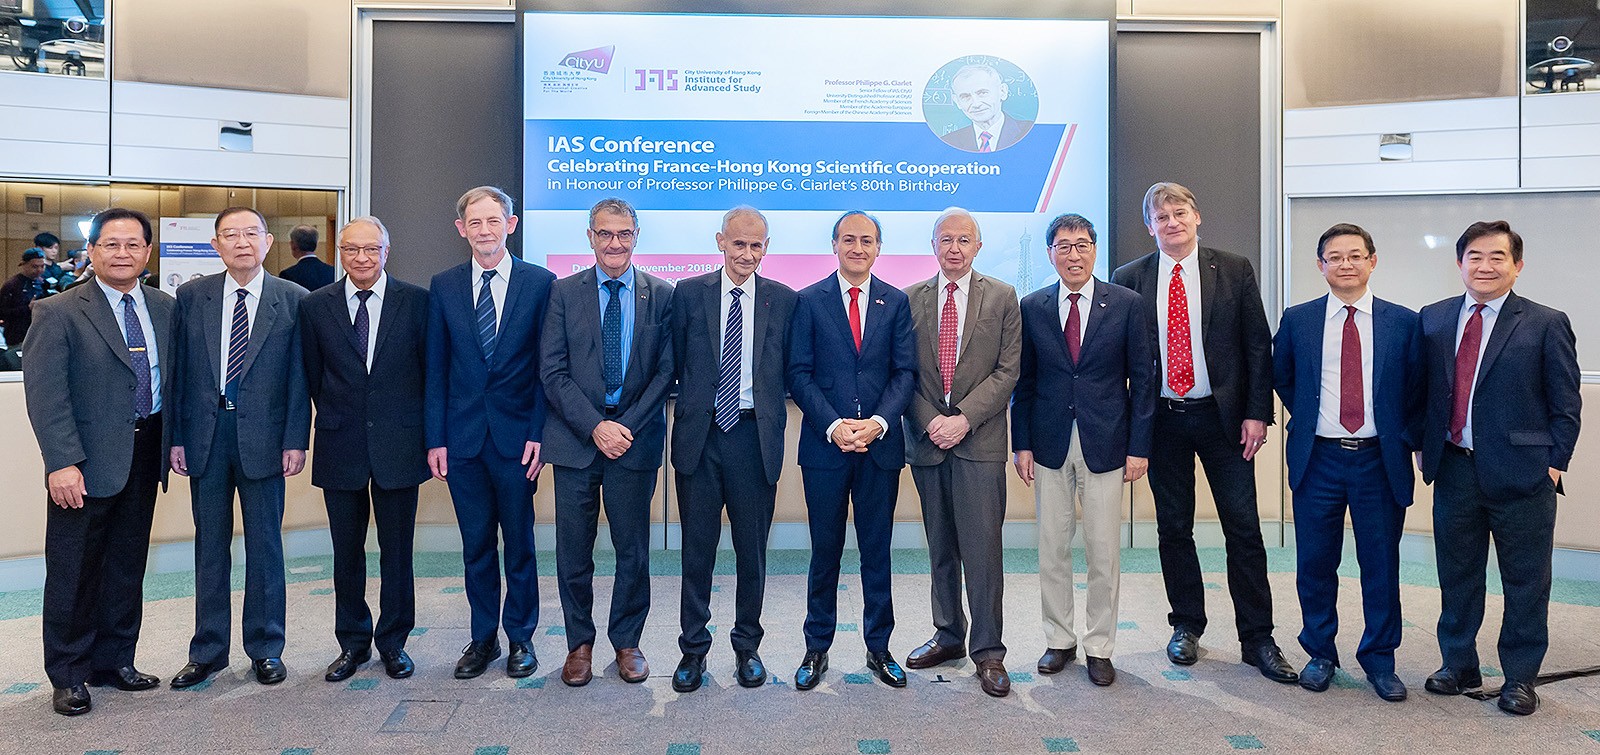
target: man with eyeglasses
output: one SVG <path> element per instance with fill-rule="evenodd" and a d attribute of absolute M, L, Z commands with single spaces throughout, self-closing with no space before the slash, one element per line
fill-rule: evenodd
<path fill-rule="evenodd" d="M 1155 358 L 1148 313 L 1136 292 L 1095 279 L 1096 232 L 1091 222 L 1079 214 L 1064 214 L 1051 221 L 1046 233 L 1050 257 L 1061 281 L 1023 298 L 1021 372 L 1014 398 L 1012 435 L 1016 470 L 1024 483 L 1034 486 L 1038 511 L 1041 602 L 1047 647 L 1036 667 L 1041 674 L 1057 674 L 1076 658 L 1079 644 L 1083 646 L 1088 680 L 1105 687 L 1116 681 L 1112 655 L 1117 631 L 1123 487 L 1143 476 L 1148 468 L 1156 394 Z M 1087 568 L 1086 630 L 1081 643 L 1075 631 L 1072 542 L 1080 503 Z"/>
<path fill-rule="evenodd" d="M 1150 484 L 1155 502 L 1162 573 L 1171 610 L 1167 618 L 1174 631 L 1165 651 L 1173 664 L 1192 665 L 1198 658 L 1198 642 L 1206 627 L 1205 589 L 1194 538 L 1196 456 L 1205 470 L 1225 539 L 1228 581 L 1243 662 L 1256 668 L 1269 680 L 1291 684 L 1299 678 L 1273 639 L 1272 607 L 1264 544 L 1260 529 L 1253 460 L 1266 441 L 1266 426 L 1273 421 L 1271 335 L 1253 266 L 1244 257 L 1199 245 L 1201 217 L 1192 191 L 1176 183 L 1160 182 L 1146 190 L 1142 216 L 1159 249 L 1122 266 L 1113 275 L 1113 282 L 1141 293 L 1157 328 L 1161 370 L 1149 469 Z"/>
<path fill-rule="evenodd" d="M 545 461 L 541 453 L 546 413 L 545 391 L 539 379 L 540 359 L 539 340 L 554 274 L 508 253 L 507 240 L 519 224 L 509 195 L 494 186 L 479 186 L 465 192 L 456 202 L 456 230 L 469 244 L 472 259 L 435 275 L 430 285 L 424 432 L 428 463 L 434 477 L 447 482 L 462 537 L 466 595 L 470 610 L 470 639 L 454 669 L 455 679 L 478 678 L 502 652 L 497 638 L 502 628 L 508 641 L 506 675 L 517 679 L 531 675 L 539 665 L 530 642 L 539 611 L 533 501 L 537 477 Z M 503 541 L 506 588 L 502 605 L 500 550 Z"/>
<path fill-rule="evenodd" d="M 138 282 L 151 251 L 152 226 L 148 218 L 135 210 L 111 207 L 89 221 L 88 250 L 99 273 L 94 284 L 38 302 L 23 366 L 32 378 L 24 382 L 30 419 L 43 456 L 50 504 L 46 519 L 45 552 L 46 571 L 42 627 L 45 669 L 54 689 L 52 704 L 56 713 L 70 716 L 88 712 L 93 707 L 87 686 L 112 686 L 125 691 L 147 690 L 160 684 L 156 677 L 139 672 L 133 661 L 142 617 L 142 588 L 158 485 L 166 483 L 162 417 L 171 384 L 173 298 Z M 62 404 L 57 386 L 66 384 L 92 399 Z"/>
<path fill-rule="evenodd" d="M 1412 503 L 1414 483 L 1410 451 L 1417 447 L 1423 389 L 1419 321 L 1416 312 L 1373 296 L 1367 283 L 1378 262 L 1370 233 L 1357 225 L 1341 223 L 1328 228 L 1317 241 L 1317 266 L 1329 285 L 1330 294 L 1286 309 L 1274 340 L 1275 388 L 1291 418 L 1286 449 L 1295 525 L 1298 593 L 1304 622 L 1298 641 L 1311 658 L 1298 677 L 1300 686 L 1315 693 L 1327 690 L 1340 663 L 1336 641 L 1338 583 L 1346 515 L 1348 511 L 1360 569 L 1365 628 L 1355 657 L 1379 697 L 1395 703 L 1407 699 L 1407 689 L 1395 673 L 1394 652 L 1401 640 L 1399 546 L 1407 506 Z"/>
<path fill-rule="evenodd" d="M 918 380 L 904 417 L 907 457 L 921 501 L 930 559 L 934 636 L 906 657 L 906 666 L 922 670 L 970 656 L 976 665 L 979 685 L 990 696 L 1005 697 L 1011 688 L 1002 638 L 1004 563 L 1002 535 L 1006 507 L 1007 409 L 1018 375 L 1021 353 L 1021 320 L 1015 290 L 1008 284 L 975 271 L 972 266 L 983 245 L 977 220 L 964 208 L 951 207 L 935 219 L 930 245 L 941 273 L 907 288 L 918 353 Z M 962 607 L 963 572 L 971 622 Z"/>
<path fill-rule="evenodd" d="M 415 667 L 404 648 L 415 621 L 413 545 L 419 486 L 430 477 L 423 435 L 428 291 L 392 277 L 384 269 L 391 243 L 383 221 L 371 216 L 355 218 L 339 230 L 336 243 L 345 277 L 338 285 L 325 286 L 304 297 L 299 310 L 308 390 L 316 409 L 312 484 L 323 490 L 333 548 L 336 638 L 342 651 L 323 674 L 327 682 L 348 680 L 369 659 L 374 644 L 390 678 L 409 678 Z M 366 540 L 369 517 L 376 522 L 381 574 L 380 613 L 375 627 L 366 598 Z"/>
<path fill-rule="evenodd" d="M 551 409 L 546 428 L 546 460 L 555 467 L 557 576 L 569 650 L 560 678 L 569 686 L 583 686 L 592 679 L 592 652 L 597 633 L 593 617 L 594 546 L 602 497 L 616 562 L 608 630 L 619 678 L 630 683 L 643 682 L 650 672 L 639 642 L 650 604 L 649 561 L 650 504 L 663 458 L 666 428 L 664 404 L 673 382 L 671 311 L 674 290 L 671 284 L 631 265 L 639 231 L 635 209 L 623 199 L 607 198 L 591 207 L 587 235 L 597 265 L 554 283 L 542 344 L 542 375 Z"/>
<path fill-rule="evenodd" d="M 212 245 L 224 262 L 225 271 L 190 281 L 178 289 L 175 322 L 170 460 L 173 471 L 190 477 L 195 528 L 196 630 L 188 652 L 189 663 L 170 681 L 178 689 L 199 685 L 227 665 L 231 631 L 231 582 L 234 497 L 237 491 L 245 539 L 245 596 L 241 622 L 243 643 L 258 683 L 282 683 L 287 673 L 281 657 L 284 646 L 286 593 L 282 532 L 286 478 L 303 470 L 309 438 L 310 408 L 302 361 L 298 309 L 304 288 L 266 273 L 262 266 L 274 240 L 262 215 L 250 207 L 230 207 L 217 215 Z"/>

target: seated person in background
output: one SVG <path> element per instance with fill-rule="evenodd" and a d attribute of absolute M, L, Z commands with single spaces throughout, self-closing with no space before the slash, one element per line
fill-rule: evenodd
<path fill-rule="evenodd" d="M 14 347 L 21 345 L 32 322 L 31 304 L 35 299 L 42 298 L 46 293 L 43 281 L 43 274 L 48 264 L 44 252 L 37 248 L 30 248 L 23 253 L 17 274 L 0 286 L 0 323 L 4 328 L 6 344 Z"/>
<path fill-rule="evenodd" d="M 60 255 L 60 242 L 57 236 L 48 232 L 41 232 L 34 237 L 33 246 L 43 252 L 46 264 L 41 280 L 47 294 L 59 293 L 65 286 L 62 279 L 66 271 L 59 263 Z"/>

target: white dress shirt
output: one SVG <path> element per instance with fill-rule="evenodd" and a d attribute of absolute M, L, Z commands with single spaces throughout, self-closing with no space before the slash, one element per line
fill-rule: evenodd
<path fill-rule="evenodd" d="M 1369 288 L 1353 305 L 1356 309 L 1354 317 L 1360 344 L 1364 422 L 1356 432 L 1350 432 L 1340 423 L 1343 332 L 1347 315 L 1344 302 L 1330 292 L 1327 298 L 1322 344 L 1322 361 L 1319 404 L 1316 436 L 1330 438 L 1376 438 L 1373 375 L 1374 358 L 1373 325 L 1373 296 Z"/>
<path fill-rule="evenodd" d="M 720 323 L 721 327 L 718 332 L 725 337 L 728 315 L 733 299 L 732 291 L 736 288 L 743 292 L 740 296 L 741 322 L 739 404 L 741 410 L 754 408 L 753 397 L 753 369 L 755 296 L 755 276 L 751 275 L 741 284 L 735 285 L 724 269 L 721 275 L 721 294 L 719 300 Z"/>
<path fill-rule="evenodd" d="M 372 294 L 366 302 L 369 320 L 366 349 L 366 368 L 370 372 L 373 362 L 387 280 L 386 272 L 380 272 L 380 277 L 371 288 Z M 360 303 L 357 293 L 361 290 L 346 276 L 344 285 L 348 312 L 353 328 Z"/>
<path fill-rule="evenodd" d="M 1468 406 L 1460 447 L 1473 449 L 1473 413 L 1471 409 L 1478 379 L 1483 367 L 1483 356 L 1500 311 L 1509 295 L 1510 291 L 1486 303 L 1481 313 L 1482 321 L 1482 330 L 1476 362 L 1477 370 L 1473 378 L 1471 392 L 1468 397 Z M 1458 316 L 1455 343 L 1458 351 L 1466 324 L 1474 307 L 1477 303 L 1470 294 L 1465 296 L 1462 308 Z"/>
<path fill-rule="evenodd" d="M 956 363 L 959 364 L 961 352 L 961 337 L 965 330 L 968 303 L 972 284 L 972 271 L 970 270 L 959 279 L 952 281 L 941 273 L 937 279 L 938 292 L 935 308 L 935 322 L 942 324 L 943 307 L 948 298 L 954 297 L 957 320 L 956 325 Z M 951 282 L 956 284 L 957 288 L 953 293 L 946 290 Z M 947 392 L 944 396 L 945 402 L 949 403 L 951 394 Z"/>
<path fill-rule="evenodd" d="M 1064 338 L 1065 330 L 1071 306 L 1070 294 L 1076 293 L 1081 295 L 1077 305 L 1079 317 L 1080 346 L 1086 333 L 1094 292 L 1094 280 L 1092 276 L 1079 291 L 1071 291 L 1064 280 L 1060 284 L 1058 298 L 1058 320 Z"/>
<path fill-rule="evenodd" d="M 225 394 L 229 359 L 229 348 L 232 331 L 233 312 L 237 298 L 236 292 L 242 289 L 247 292 L 245 299 L 251 339 L 256 338 L 255 323 L 264 283 L 265 273 L 258 269 L 251 281 L 241 288 L 230 272 L 223 272 L 224 289 L 221 303 L 222 313 L 220 332 L 219 387 L 219 395 Z"/>
<path fill-rule="evenodd" d="M 1162 365 L 1160 395 L 1165 398 L 1199 399 L 1212 395 L 1205 357 L 1202 323 L 1202 297 L 1197 246 L 1180 261 L 1171 257 L 1164 252 L 1158 254 L 1157 299 L 1156 316 Z M 1169 294 L 1173 268 L 1180 265 L 1182 269 L 1180 274 L 1186 293 L 1195 384 L 1185 395 L 1179 396 L 1169 386 L 1167 368 Z"/>
<path fill-rule="evenodd" d="M 512 265 L 510 253 L 505 251 L 494 268 L 497 274 L 490 281 L 490 291 L 495 310 L 496 328 L 498 332 L 504 311 Z M 472 259 L 472 276 L 470 282 L 471 302 L 475 307 L 482 285 L 482 276 L 488 269 L 481 266 L 475 254 Z"/>
<path fill-rule="evenodd" d="M 872 302 L 870 298 L 870 291 L 872 279 L 870 275 L 866 281 L 858 286 L 849 282 L 840 271 L 835 274 L 841 289 L 841 296 L 845 314 L 848 323 L 851 304 L 850 287 L 856 287 L 860 289 L 856 303 L 863 340 L 866 333 L 868 311 Z M 880 415 L 872 415 L 871 419 L 881 426 L 880 438 L 888 433 L 888 421 Z M 844 420 L 842 418 L 830 424 L 826 433 L 830 441 L 836 428 Z"/>
<path fill-rule="evenodd" d="M 151 373 L 152 406 L 150 410 L 152 414 L 160 412 L 162 408 L 161 377 L 158 348 L 152 319 L 148 308 L 143 285 L 137 283 L 129 293 L 132 295 L 144 338 L 147 358 Z M 128 331 L 122 299 L 124 294 L 97 277 L 96 282 L 108 300 L 126 344 L 126 335 Z"/>

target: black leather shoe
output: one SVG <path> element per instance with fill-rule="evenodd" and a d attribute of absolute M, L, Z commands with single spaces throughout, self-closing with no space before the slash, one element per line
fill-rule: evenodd
<path fill-rule="evenodd" d="M 1179 665 L 1193 665 L 1198 660 L 1198 636 L 1183 627 L 1176 627 L 1166 647 L 1166 655 L 1172 663 Z"/>
<path fill-rule="evenodd" d="M 902 688 L 907 685 L 906 674 L 888 651 L 880 651 L 867 653 L 869 668 L 880 681 L 891 687 Z"/>
<path fill-rule="evenodd" d="M 807 650 L 795 674 L 795 688 L 799 690 L 811 690 L 819 684 L 828 667 L 828 657 L 826 651 L 815 651 Z"/>
<path fill-rule="evenodd" d="M 258 683 L 265 685 L 271 685 L 279 683 L 285 680 L 287 675 L 285 666 L 280 658 L 274 657 L 253 660 L 252 667 Z"/>
<path fill-rule="evenodd" d="M 1086 655 L 1087 673 L 1091 682 L 1098 686 L 1108 686 L 1114 683 L 1116 676 L 1114 667 L 1109 658 L 1102 658 Z"/>
<path fill-rule="evenodd" d="M 1512 682 L 1508 680 L 1503 686 L 1499 695 L 1498 706 L 1503 711 L 1516 715 L 1525 716 L 1533 713 L 1539 708 L 1539 699 L 1531 684 L 1523 682 Z"/>
<path fill-rule="evenodd" d="M 353 676 L 360 667 L 371 659 L 370 648 L 359 652 L 344 650 L 326 669 L 324 679 L 329 682 L 341 682 Z"/>
<path fill-rule="evenodd" d="M 53 693 L 52 704 L 54 711 L 58 714 L 66 716 L 75 716 L 89 712 L 92 708 L 91 695 L 84 684 L 77 684 L 67 688 L 56 688 Z"/>
<path fill-rule="evenodd" d="M 1445 695 L 1459 695 L 1467 690 L 1482 687 L 1481 671 L 1477 669 L 1471 669 L 1459 671 L 1447 668 L 1441 668 L 1427 678 L 1424 685 L 1425 690 L 1431 693 Z"/>
<path fill-rule="evenodd" d="M 501 650 L 497 642 L 493 639 L 481 642 L 471 642 L 463 648 L 463 654 L 456 665 L 454 671 L 454 677 L 458 679 L 468 679 L 477 677 L 484 673 L 489 662 L 498 658 L 501 654 Z"/>
<path fill-rule="evenodd" d="M 705 668 L 705 654 L 685 653 L 677 666 L 672 679 L 672 687 L 674 691 L 681 693 L 687 693 L 695 691 L 702 685 Z"/>
<path fill-rule="evenodd" d="M 765 685 L 767 680 L 767 673 L 762 660 L 755 651 L 736 651 L 736 677 L 740 686 L 747 688 L 756 688 Z"/>
<path fill-rule="evenodd" d="M 389 651 L 380 653 L 381 658 L 384 665 L 386 674 L 391 678 L 399 679 L 411 677 L 415 669 L 413 661 L 405 651 L 401 650 Z"/>
<path fill-rule="evenodd" d="M 1264 677 L 1279 683 L 1294 683 L 1299 679 L 1299 675 L 1285 659 L 1280 648 L 1273 643 L 1268 643 L 1244 652 L 1242 661 L 1247 664 L 1256 667 Z"/>
<path fill-rule="evenodd" d="M 1408 696 L 1408 689 L 1394 672 L 1384 672 L 1375 674 L 1368 674 L 1367 678 L 1376 693 L 1381 699 L 1391 702 L 1400 702 L 1406 700 Z"/>
<path fill-rule="evenodd" d="M 196 662 L 190 661 L 168 682 L 173 689 L 182 689 L 194 686 L 205 681 L 218 671 L 226 666 Z"/>
<path fill-rule="evenodd" d="M 91 673 L 87 682 L 88 686 L 95 687 L 112 686 L 123 691 L 141 691 L 151 689 L 159 686 L 160 681 L 157 677 L 140 672 L 134 667 L 130 665 L 111 671 L 97 671 Z"/>
<path fill-rule="evenodd" d="M 1076 658 L 1077 649 L 1074 647 L 1065 649 L 1048 648 L 1037 663 L 1037 670 L 1043 674 L 1053 674 L 1061 671 Z"/>
<path fill-rule="evenodd" d="M 942 645 L 933 638 L 908 654 L 905 666 L 914 669 L 925 669 L 930 668 L 966 657 L 967 651 L 963 644 Z"/>
<path fill-rule="evenodd" d="M 1337 665 L 1331 659 L 1317 658 L 1312 658 L 1302 670 L 1299 677 L 1299 685 L 1306 690 L 1314 692 L 1323 692 L 1328 689 L 1336 672 Z"/>
<path fill-rule="evenodd" d="M 511 678 L 524 678 L 533 674 L 539 665 L 535 655 L 528 642 L 510 642 L 506 665 L 507 675 Z"/>

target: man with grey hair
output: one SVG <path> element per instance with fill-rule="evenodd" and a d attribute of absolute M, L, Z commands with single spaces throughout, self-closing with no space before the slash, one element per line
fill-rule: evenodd
<path fill-rule="evenodd" d="M 503 626 L 508 641 L 507 674 L 515 679 L 532 675 L 538 664 L 530 643 L 539 608 L 532 499 L 543 460 L 541 454 L 546 406 L 540 371 L 539 339 L 554 274 L 508 253 L 507 239 L 518 227 L 511 199 L 497 187 L 481 186 L 465 192 L 457 202 L 456 229 L 471 247 L 471 260 L 434 276 L 430 288 L 424 430 L 428 464 L 434 477 L 448 483 L 462 537 L 466 595 L 471 609 L 471 638 L 454 670 L 456 678 L 477 678 L 501 652 L 496 635 Z M 505 549 L 506 599 L 501 603 L 499 546 Z"/>
<path fill-rule="evenodd" d="M 970 64 L 959 69 L 951 79 L 950 88 L 953 103 L 970 121 L 970 127 L 953 131 L 941 137 L 944 142 L 963 151 L 985 153 L 1000 151 L 1020 141 L 1031 129 L 1033 121 L 1014 118 L 1004 113 L 1003 104 L 1010 96 L 1009 88 L 996 68 L 987 64 Z"/>
<path fill-rule="evenodd" d="M 335 635 L 342 650 L 323 675 L 329 683 L 346 680 L 370 659 L 374 643 L 390 678 L 406 678 L 415 668 L 403 647 L 415 622 L 414 580 L 412 551 L 419 486 L 429 478 L 422 426 L 426 366 L 427 290 L 389 276 L 384 270 L 390 247 L 388 230 L 376 217 L 359 217 L 340 228 L 336 242 L 345 276 L 341 285 L 323 287 L 301 300 L 299 321 L 308 389 L 317 410 L 311 483 L 323 490 L 334 557 Z M 366 537 L 369 518 L 376 522 L 381 568 L 380 615 L 375 629 L 366 597 Z"/>
<path fill-rule="evenodd" d="M 283 269 L 279 274 L 282 278 L 297 283 L 309 291 L 315 291 L 333 283 L 335 278 L 334 267 L 320 259 L 316 252 L 320 235 L 317 229 L 308 225 L 299 225 L 290 230 L 290 250 L 296 259 L 296 263 Z"/>
<path fill-rule="evenodd" d="M 1004 666 L 1005 646 L 1001 640 L 1004 572 L 1001 532 L 1005 516 L 1005 466 L 1008 448 L 1006 410 L 1019 375 L 1022 327 L 1017 295 L 1011 286 L 972 269 L 983 242 L 976 219 L 964 208 L 951 207 L 936 219 L 930 245 L 941 270 L 935 277 L 907 288 L 918 355 L 917 385 L 904 416 L 907 459 L 921 500 L 931 565 L 934 637 L 906 656 L 909 668 L 924 669 L 972 655 L 981 689 L 996 698 L 1010 694 L 1010 678 Z M 972 615 L 970 629 L 961 605 L 963 570 Z"/>
<path fill-rule="evenodd" d="M 679 646 L 684 655 L 672 679 L 675 691 L 688 692 L 700 687 L 712 639 L 709 632 L 711 585 L 724 507 L 728 516 L 737 566 L 735 621 L 729 637 L 736 655 L 735 676 L 742 687 L 758 687 L 766 682 L 766 670 L 757 652 L 763 635 L 760 618 L 763 602 L 767 543 L 783 461 L 786 399 L 787 332 L 797 295 L 791 288 L 755 273 L 769 246 L 767 219 L 754 207 L 740 206 L 727 211 L 715 241 L 725 260 L 721 270 L 681 281 L 674 291 L 672 329 L 678 391 L 671 445 L 677 484 L 683 545 Z"/>
<path fill-rule="evenodd" d="M 567 686 L 582 686 L 592 679 L 594 545 L 602 499 L 617 560 L 607 637 L 616 653 L 617 676 L 629 683 L 643 682 L 650 673 L 639 643 L 649 606 L 649 508 L 663 456 L 666 428 L 664 405 L 673 381 L 673 357 L 670 326 L 673 286 L 631 264 L 639 229 L 634 208 L 622 199 L 600 200 L 590 211 L 587 235 L 597 265 L 557 282 L 552 289 L 547 325 L 541 337 L 542 378 L 551 407 L 545 430 L 547 460 L 554 466 L 557 531 L 557 572 L 569 651 L 561 677 Z"/>

